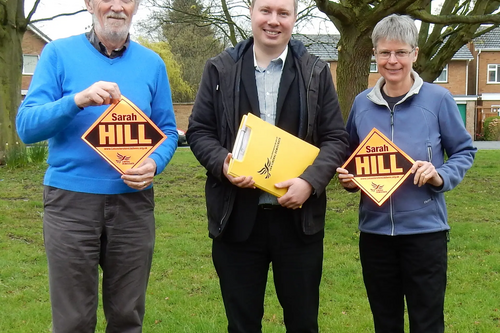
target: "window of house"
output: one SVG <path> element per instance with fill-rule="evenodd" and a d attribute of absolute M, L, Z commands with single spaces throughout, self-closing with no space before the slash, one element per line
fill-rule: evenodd
<path fill-rule="evenodd" d="M 38 55 L 23 55 L 23 70 L 22 74 L 27 75 L 33 75 L 34 71 L 38 61 Z"/>
<path fill-rule="evenodd" d="M 371 62 L 370 67 L 370 73 L 374 73 L 378 72 L 378 68 L 376 62 Z"/>
<path fill-rule="evenodd" d="M 439 83 L 447 83 L 448 81 L 448 63 L 443 69 L 439 76 L 436 78 L 434 82 Z"/>
<path fill-rule="evenodd" d="M 488 83 L 500 83 L 500 64 L 489 64 L 488 67 Z"/>

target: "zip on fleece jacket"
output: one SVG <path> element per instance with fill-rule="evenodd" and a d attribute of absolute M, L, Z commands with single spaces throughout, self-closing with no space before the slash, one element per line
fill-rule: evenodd
<path fill-rule="evenodd" d="M 391 141 L 395 142 L 394 141 L 394 118 L 396 109 L 399 104 L 401 104 L 411 96 L 418 93 L 423 84 L 423 80 L 417 75 L 413 84 L 409 92 L 399 101 L 395 104 L 393 109 L 391 110 L 386 100 L 382 96 L 381 92 L 384 82 L 383 78 L 378 81 L 374 89 L 367 96 L 368 99 L 377 104 L 386 106 L 390 113 L 390 123 Z M 395 233 L 394 208 L 393 206 L 392 195 L 389 199 L 389 210 L 391 225 L 391 231 L 390 235 L 394 237 Z"/>

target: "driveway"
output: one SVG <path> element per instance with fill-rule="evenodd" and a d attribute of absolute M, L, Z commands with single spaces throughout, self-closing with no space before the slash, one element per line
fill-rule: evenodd
<path fill-rule="evenodd" d="M 496 150 L 500 149 L 500 141 L 474 141 L 473 144 L 476 147 L 480 150 Z"/>

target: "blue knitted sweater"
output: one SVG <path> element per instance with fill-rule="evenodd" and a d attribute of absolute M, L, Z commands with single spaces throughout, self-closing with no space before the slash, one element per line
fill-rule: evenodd
<path fill-rule="evenodd" d="M 30 143 L 48 140 L 49 144 L 48 168 L 44 180 L 45 185 L 72 191 L 99 194 L 117 194 L 137 191 L 124 184 L 119 173 L 81 139 L 82 135 L 106 109 L 108 105 L 79 108 L 74 101 L 75 94 L 84 90 L 96 82 L 105 81 L 117 83 L 122 94 L 140 108 L 168 137 L 150 156 L 157 164 L 157 174 L 163 171 L 175 151 L 177 144 L 177 132 L 171 97 L 171 93 L 164 62 L 156 53 L 132 41 L 121 57 L 110 59 L 99 53 L 84 34 L 54 41 L 46 45 L 37 66 L 27 95 L 19 109 L 16 121 L 18 133 L 23 142 Z"/>

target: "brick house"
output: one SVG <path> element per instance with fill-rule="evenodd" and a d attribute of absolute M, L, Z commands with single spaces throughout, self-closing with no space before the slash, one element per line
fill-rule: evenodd
<path fill-rule="evenodd" d="M 22 82 L 21 91 L 23 99 L 26 94 L 29 86 L 31 82 L 32 77 L 40 55 L 44 46 L 52 40 L 41 31 L 33 25 L 29 23 L 28 28 L 23 37 L 22 45 L 23 57 Z"/>
<path fill-rule="evenodd" d="M 483 120 L 487 117 L 495 115 L 500 115 L 500 27 L 498 27 L 475 39 L 468 45 L 474 57 L 472 65 L 469 69 L 469 85 L 474 93 L 478 96 L 477 111 L 477 121 L 478 133 L 481 129 Z"/>
<path fill-rule="evenodd" d="M 450 61 L 445 67 L 434 83 L 442 86 L 450 91 L 456 102 L 463 121 L 470 135 L 474 138 L 476 127 L 475 117 L 476 111 L 477 97 L 469 86 L 469 80 L 470 70 L 474 58 L 467 45 L 464 45 L 457 51 Z"/>

